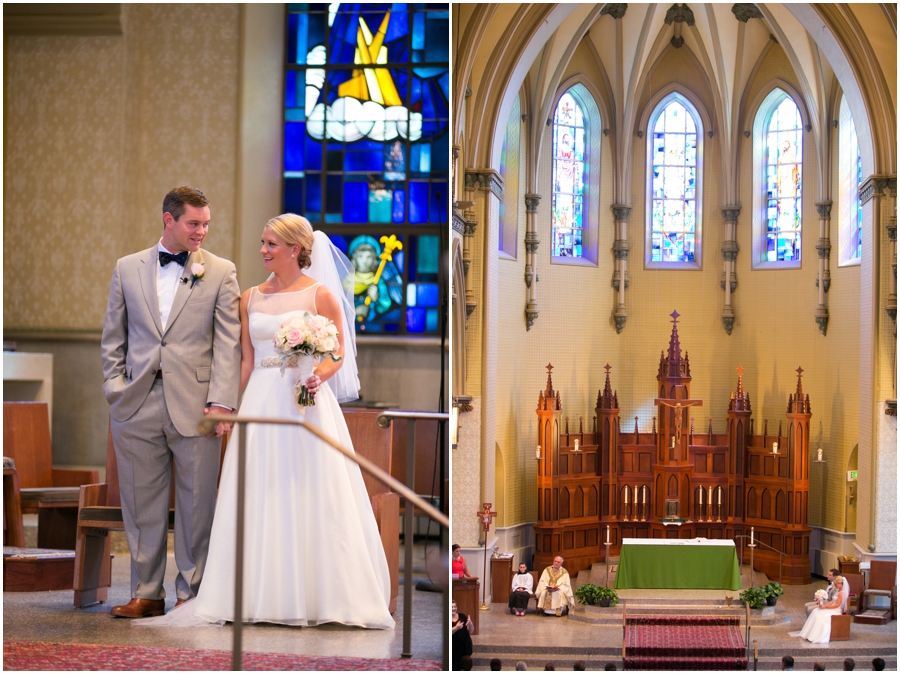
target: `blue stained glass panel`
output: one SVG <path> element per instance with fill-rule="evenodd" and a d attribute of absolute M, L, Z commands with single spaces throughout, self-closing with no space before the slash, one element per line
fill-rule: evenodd
<path fill-rule="evenodd" d="M 425 309 L 411 307 L 407 309 L 407 332 L 414 333 L 422 333 L 425 331 L 426 313 Z"/>
<path fill-rule="evenodd" d="M 394 189 L 393 192 L 392 215 L 392 223 L 403 223 L 405 219 L 405 190 L 401 189 Z"/>
<path fill-rule="evenodd" d="M 348 181 L 344 183 L 343 196 L 343 218 L 346 223 L 363 223 L 367 221 L 369 213 L 368 202 L 368 184 L 364 182 L 354 182 Z M 329 183 L 332 177 L 329 175 Z M 328 196 L 330 201 L 331 195 Z"/>
<path fill-rule="evenodd" d="M 285 98 L 285 108 L 292 108 L 296 107 L 296 87 L 297 71 L 291 70 L 286 71 Z"/>
<path fill-rule="evenodd" d="M 801 120 L 798 109 L 793 100 L 786 96 L 773 112 L 768 124 L 766 134 L 766 157 L 765 184 L 767 200 L 767 218 L 766 261 L 774 262 L 799 260 L 801 252 L 802 138 Z"/>
<path fill-rule="evenodd" d="M 426 323 L 425 332 L 434 333 L 438 331 L 439 310 L 435 308 L 430 308 L 426 310 Z"/>
<path fill-rule="evenodd" d="M 344 155 L 344 170 L 350 172 L 355 171 L 378 172 L 382 169 L 383 159 L 382 153 L 379 147 L 379 150 L 370 150 L 359 152 L 355 152 L 347 151 Z"/>
<path fill-rule="evenodd" d="M 297 122 L 286 122 L 284 134 L 284 170 L 295 172 L 304 170 L 303 154 L 302 150 L 305 133 L 305 124 Z"/>
<path fill-rule="evenodd" d="M 319 214 L 322 210 L 322 199 L 321 178 L 318 176 L 306 180 L 306 208 L 304 212 L 308 214 Z M 287 209 L 289 213 L 291 209 Z"/>
<path fill-rule="evenodd" d="M 417 260 L 416 264 L 417 270 L 417 274 L 439 274 L 440 251 L 439 253 L 440 243 L 438 236 L 427 235 L 417 236 Z"/>
<path fill-rule="evenodd" d="M 446 219 L 447 193 L 447 184 L 443 182 L 433 182 L 431 185 L 431 197 L 429 206 L 429 222 L 434 223 L 444 223 Z"/>
<path fill-rule="evenodd" d="M 329 215 L 337 215 L 339 217 L 343 210 L 343 176 L 339 175 L 327 175 L 326 210 L 326 222 Z M 365 191 L 364 190 L 362 200 L 364 205 L 366 201 Z M 334 221 L 340 221 L 336 218 Z"/>
<path fill-rule="evenodd" d="M 438 305 L 439 299 L 439 286 L 435 283 L 424 283 L 417 285 L 417 291 L 416 306 L 423 307 L 433 307 Z"/>
<path fill-rule="evenodd" d="M 430 12 L 425 27 L 426 36 L 425 43 L 425 60 L 429 62 L 438 62 L 447 61 L 449 57 L 448 51 L 449 47 L 448 14 L 445 12 Z"/>
<path fill-rule="evenodd" d="M 322 169 L 322 144 L 307 136 L 305 139 L 305 155 L 307 170 L 312 171 L 318 171 Z"/>
<path fill-rule="evenodd" d="M 421 224 L 428 221 L 428 183 L 420 182 L 409 182 L 409 223 Z"/>
<path fill-rule="evenodd" d="M 284 203 L 286 212 L 304 213 L 303 202 L 303 179 L 288 179 L 284 181 Z"/>
<path fill-rule="evenodd" d="M 413 29 L 411 46 L 413 50 L 420 50 L 424 49 L 425 43 L 425 13 L 416 11 L 413 15 Z"/>
<path fill-rule="evenodd" d="M 370 222 L 377 223 L 387 223 L 391 222 L 392 212 L 392 197 L 391 190 L 387 189 L 369 189 L 368 217 Z"/>
<path fill-rule="evenodd" d="M 287 47 L 288 63 L 296 63 L 297 28 L 299 21 L 297 14 L 288 13 L 288 24 Z"/>

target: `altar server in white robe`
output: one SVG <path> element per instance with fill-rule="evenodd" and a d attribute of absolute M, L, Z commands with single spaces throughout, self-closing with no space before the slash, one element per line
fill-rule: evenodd
<path fill-rule="evenodd" d="M 544 569 L 535 592 L 538 598 L 538 612 L 559 616 L 563 615 L 563 607 L 567 611 L 575 605 L 568 572 L 562 566 L 564 559 L 558 555 L 554 560 L 553 565 Z"/>
<path fill-rule="evenodd" d="M 534 580 L 532 576 L 527 570 L 527 567 L 523 562 L 519 567 L 518 573 L 514 575 L 512 582 L 511 591 L 508 602 L 509 608 L 514 610 L 517 616 L 525 616 L 528 603 L 532 595 Z"/>

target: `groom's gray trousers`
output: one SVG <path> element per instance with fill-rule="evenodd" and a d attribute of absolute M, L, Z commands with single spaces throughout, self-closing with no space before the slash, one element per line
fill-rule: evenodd
<path fill-rule="evenodd" d="M 164 398 L 164 379 L 156 379 L 144 403 L 132 417 L 123 422 L 110 419 L 117 460 L 123 518 L 131 556 L 131 596 L 143 599 L 161 599 L 165 597 L 164 582 L 167 551 L 167 538 L 173 462 L 175 467 L 175 558 L 179 573 L 176 580 L 177 598 L 190 598 L 197 594 L 207 556 L 211 526 L 214 514 L 221 445 L 221 438 L 200 436 L 182 437 L 172 423 Z"/>

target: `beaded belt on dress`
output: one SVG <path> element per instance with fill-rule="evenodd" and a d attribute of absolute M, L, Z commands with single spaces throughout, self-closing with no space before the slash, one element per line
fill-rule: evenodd
<path fill-rule="evenodd" d="M 258 367 L 268 368 L 295 367 L 299 367 L 295 359 L 290 359 L 285 363 L 278 357 L 267 357 L 260 360 L 256 365 Z"/>

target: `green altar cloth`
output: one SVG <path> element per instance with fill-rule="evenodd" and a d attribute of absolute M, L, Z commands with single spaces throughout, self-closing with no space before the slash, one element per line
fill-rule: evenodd
<path fill-rule="evenodd" d="M 741 590 L 740 570 L 734 545 L 706 545 L 687 542 L 683 544 L 628 544 L 623 541 L 614 588 L 716 589 Z"/>

